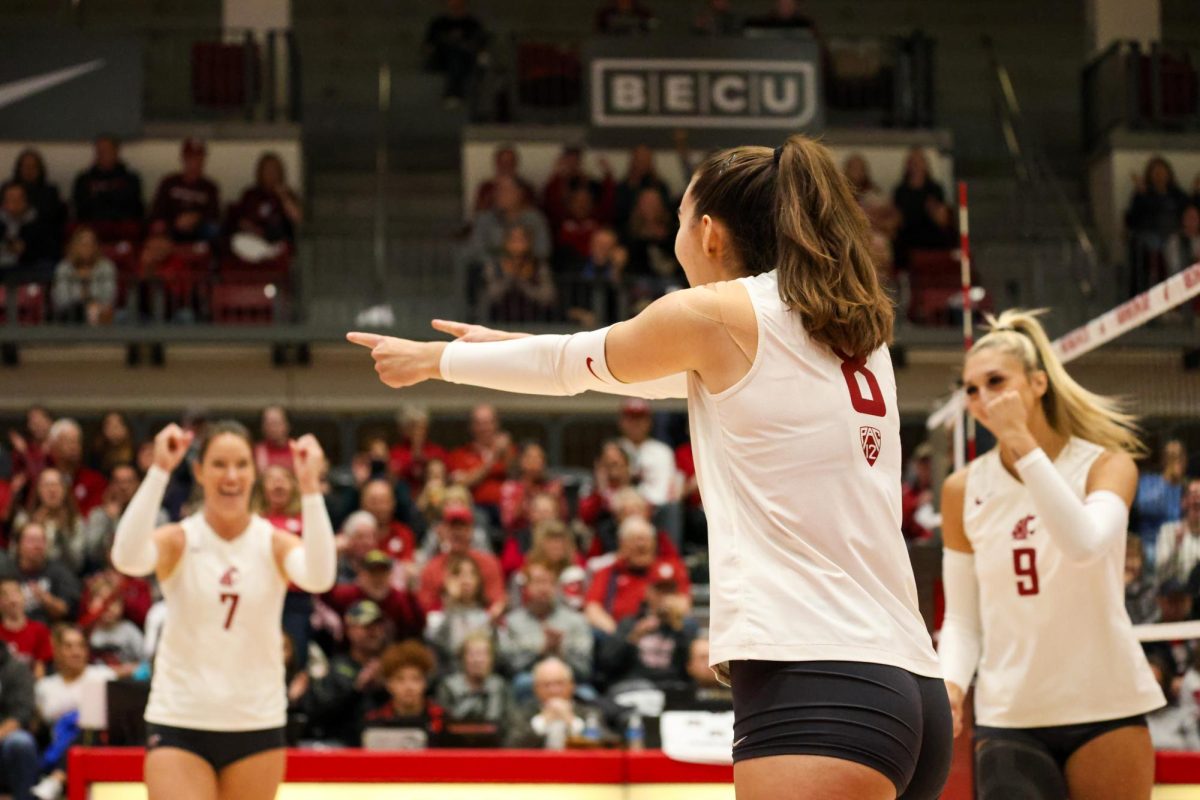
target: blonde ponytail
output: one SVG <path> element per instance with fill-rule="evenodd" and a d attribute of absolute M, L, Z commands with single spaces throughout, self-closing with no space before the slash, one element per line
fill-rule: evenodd
<path fill-rule="evenodd" d="M 1038 317 L 1046 313 L 1045 309 L 1034 310 L 1010 309 L 996 317 L 987 315 L 989 331 L 969 351 L 968 356 L 987 348 L 1000 349 L 1021 361 L 1027 374 L 1039 369 L 1047 374 L 1048 388 L 1042 399 L 1042 407 L 1048 423 L 1053 430 L 1065 436 L 1075 436 L 1110 450 L 1125 452 L 1135 457 L 1145 456 L 1147 450 L 1141 439 L 1136 417 L 1126 411 L 1123 401 L 1091 392 L 1080 385 L 1069 375 L 1054 349 Z"/>

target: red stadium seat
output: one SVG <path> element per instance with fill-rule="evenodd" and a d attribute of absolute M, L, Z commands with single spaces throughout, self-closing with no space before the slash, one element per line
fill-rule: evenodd
<path fill-rule="evenodd" d="M 273 285 L 264 283 L 250 284 L 251 283 L 223 284 L 214 285 L 212 292 L 212 317 L 215 324 L 270 324 L 274 318 L 274 308 Z"/>
<path fill-rule="evenodd" d="M 212 108 L 235 109 L 257 100 L 259 75 L 258 51 L 255 46 L 244 43 L 198 42 L 192 46 L 192 95 L 195 104 Z"/>
<path fill-rule="evenodd" d="M 17 297 L 17 324 L 24 325 L 39 325 L 45 320 L 47 299 L 45 290 L 41 285 L 34 283 L 19 286 Z M 0 286 L 0 324 L 8 324 L 8 287 Z"/>
<path fill-rule="evenodd" d="M 961 268 L 955 252 L 947 250 L 915 250 L 910 253 L 909 269 L 911 292 L 909 316 L 912 321 L 921 324 L 950 324 L 948 300 L 961 292 Z"/>

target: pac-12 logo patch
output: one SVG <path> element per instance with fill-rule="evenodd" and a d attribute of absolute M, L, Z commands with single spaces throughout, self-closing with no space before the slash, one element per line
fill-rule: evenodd
<path fill-rule="evenodd" d="M 864 456 L 870 466 L 874 465 L 880 453 L 882 439 L 880 431 L 874 427 L 864 426 L 860 428 L 860 442 Z"/>

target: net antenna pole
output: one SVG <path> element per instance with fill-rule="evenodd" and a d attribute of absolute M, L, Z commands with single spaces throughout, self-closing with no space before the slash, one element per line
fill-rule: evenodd
<path fill-rule="evenodd" d="M 969 351 L 973 345 L 973 314 L 971 264 L 969 242 L 968 190 L 966 181 L 960 180 L 957 186 L 958 191 L 960 247 L 960 259 L 962 298 L 962 315 L 964 351 Z M 974 418 L 965 410 L 959 414 L 966 413 L 965 448 L 967 462 L 973 461 L 976 456 L 976 427 Z M 959 457 L 961 435 L 956 435 L 956 463 Z M 961 427 L 962 423 L 961 418 L 955 427 Z M 957 463 L 956 468 L 963 465 Z"/>

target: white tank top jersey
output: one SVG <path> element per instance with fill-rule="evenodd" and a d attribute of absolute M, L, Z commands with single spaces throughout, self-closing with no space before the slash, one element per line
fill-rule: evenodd
<path fill-rule="evenodd" d="M 211 529 L 200 512 L 181 521 L 187 543 L 178 565 L 161 587 L 168 614 L 155 660 L 150 696 L 144 718 L 151 723 L 209 731 L 250 731 L 284 727 L 286 720 L 285 672 L 281 620 L 287 586 L 276 565 L 272 550 L 273 525 L 255 514 L 245 532 L 230 542 L 221 538 Z"/>
<path fill-rule="evenodd" d="M 975 692 L 976 722 L 987 727 L 1020 728 L 1065 725 L 1111 720 L 1141 714 L 1164 705 L 1165 700 L 1133 631 L 1124 603 L 1123 579 L 1125 542 L 1122 538 L 1097 558 L 1079 564 L 1065 555 L 1042 525 L 1025 488 L 1003 465 L 995 448 L 970 465 L 964 494 L 963 529 L 974 551 L 982 632 L 982 645 Z M 1078 497 L 1084 498 L 1089 470 L 1103 451 L 1102 447 L 1073 437 L 1053 463 Z"/>
<path fill-rule="evenodd" d="M 797 661 L 836 660 L 893 665 L 923 676 L 941 677 L 939 664 L 920 613 L 912 568 L 901 530 L 901 454 L 895 381 L 889 352 L 884 346 L 855 366 L 808 337 L 798 314 L 788 310 L 780 299 L 775 271 L 739 280 L 748 292 L 757 318 L 758 349 L 749 372 L 732 387 L 713 395 L 693 372 L 689 377 L 688 407 L 698 480 L 709 521 L 712 666 L 735 660 Z"/>

